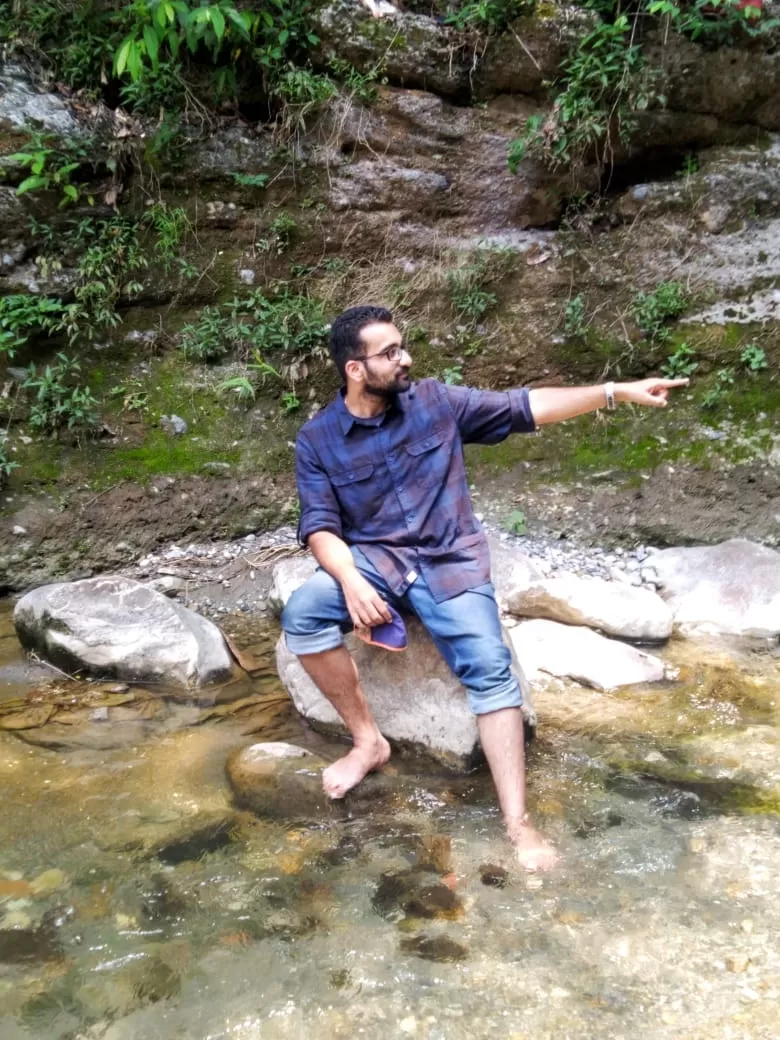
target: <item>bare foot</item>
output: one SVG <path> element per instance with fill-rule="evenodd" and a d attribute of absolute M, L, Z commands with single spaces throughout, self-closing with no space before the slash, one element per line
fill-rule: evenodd
<path fill-rule="evenodd" d="M 509 837 L 514 847 L 516 860 L 521 867 L 527 871 L 531 872 L 547 870 L 555 866 L 558 860 L 558 856 L 552 845 L 543 838 L 541 834 L 528 824 L 519 824 L 509 830 Z"/>
<path fill-rule="evenodd" d="M 346 755 L 335 762 L 323 771 L 323 788 L 327 796 L 334 799 L 343 798 L 347 792 L 361 782 L 368 773 L 384 765 L 390 757 L 390 745 L 380 734 L 377 739 L 368 746 L 356 746 Z"/>

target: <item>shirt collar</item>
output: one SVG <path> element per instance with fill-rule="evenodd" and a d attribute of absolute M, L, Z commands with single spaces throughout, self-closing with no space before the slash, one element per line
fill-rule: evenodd
<path fill-rule="evenodd" d="M 345 437 L 356 423 L 355 418 L 349 411 L 345 404 L 346 387 L 341 387 L 334 403 L 342 431 Z M 408 405 L 415 395 L 415 388 L 413 383 L 408 390 L 396 396 L 391 403 L 388 412 L 398 409 L 401 413 L 405 412 Z"/>

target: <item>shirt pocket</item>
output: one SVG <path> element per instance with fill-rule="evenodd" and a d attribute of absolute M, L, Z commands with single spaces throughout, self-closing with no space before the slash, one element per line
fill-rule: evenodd
<path fill-rule="evenodd" d="M 436 429 L 425 436 L 407 444 L 406 451 L 409 457 L 409 481 L 419 487 L 430 488 L 441 486 L 446 482 L 449 466 L 450 450 L 443 433 Z"/>
<path fill-rule="evenodd" d="M 374 507 L 375 490 L 372 486 L 371 481 L 375 468 L 372 463 L 364 463 L 355 466 L 350 469 L 331 475 L 330 479 L 334 488 L 343 512 L 348 521 L 349 526 L 361 526 L 366 517 L 371 515 Z"/>

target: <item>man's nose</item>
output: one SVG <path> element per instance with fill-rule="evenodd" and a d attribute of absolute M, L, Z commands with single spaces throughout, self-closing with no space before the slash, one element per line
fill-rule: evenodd
<path fill-rule="evenodd" d="M 411 367 L 413 362 L 411 357 L 408 351 L 404 348 L 402 351 L 401 359 L 400 359 L 402 367 Z"/>

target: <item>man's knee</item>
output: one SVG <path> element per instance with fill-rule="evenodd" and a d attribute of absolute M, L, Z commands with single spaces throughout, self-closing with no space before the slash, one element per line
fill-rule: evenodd
<path fill-rule="evenodd" d="M 340 646 L 343 642 L 342 624 L 343 620 L 341 607 L 338 598 L 338 587 L 332 578 L 323 572 L 318 572 L 293 592 L 282 610 L 281 623 L 288 649 L 298 656 L 323 652 Z"/>

